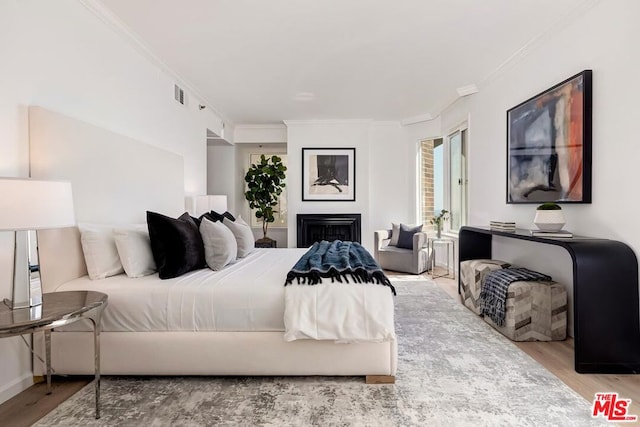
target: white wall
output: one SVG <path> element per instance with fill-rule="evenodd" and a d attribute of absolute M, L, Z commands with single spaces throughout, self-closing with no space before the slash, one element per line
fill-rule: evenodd
<path fill-rule="evenodd" d="M 414 221 L 415 217 L 411 192 L 415 189 L 408 170 L 414 169 L 415 159 L 411 154 L 415 148 L 414 143 L 397 123 L 375 122 L 364 120 L 353 120 L 349 121 L 287 121 L 289 166 L 288 174 L 289 190 L 289 228 L 288 239 L 290 247 L 295 247 L 297 238 L 296 227 L 296 214 L 309 213 L 362 213 L 362 244 L 373 251 L 373 232 L 377 229 L 389 228 L 391 221 Z M 356 147 L 356 200 L 352 202 L 332 202 L 302 201 L 302 147 L 307 148 L 330 147 Z"/>
<path fill-rule="evenodd" d="M 182 106 L 173 100 L 173 86 L 176 81 L 143 55 L 120 34 L 76 0 L 39 1 L 35 0 L 10 0 L 0 2 L 0 55 L 2 59 L 0 89 L 0 176 L 28 176 L 28 105 L 39 105 L 184 156 L 185 192 L 204 194 L 206 187 L 206 128 L 217 129 L 221 121 L 208 109 L 199 111 L 197 95 L 187 92 L 188 105 Z M 0 402 L 31 384 L 31 365 L 29 356 L 19 338 L 0 340 Z M 11 279 L 8 274 L 11 258 L 11 240 L 7 233 L 0 233 L 0 297 L 10 297 Z"/>
<path fill-rule="evenodd" d="M 206 194 L 220 194 L 227 195 L 227 200 L 228 210 L 234 213 L 238 211 L 236 205 L 238 198 L 236 187 L 238 181 L 239 173 L 236 167 L 236 149 L 234 145 L 228 144 L 220 144 L 216 145 L 211 145 L 207 147 L 207 189 Z"/>
<path fill-rule="evenodd" d="M 239 125 L 236 125 L 234 131 L 234 143 L 256 143 L 260 144 L 279 143 L 286 143 L 287 139 L 287 127 L 283 124 L 258 124 L 254 125 L 248 124 L 243 124 Z"/>
<path fill-rule="evenodd" d="M 403 129 L 398 122 L 373 122 L 370 127 L 369 138 L 369 176 L 367 183 L 370 201 L 370 206 L 368 211 L 370 224 L 370 235 L 376 230 L 387 229 L 391 227 L 391 222 L 415 223 L 415 211 L 412 194 L 416 188 L 415 184 L 407 170 L 415 169 L 417 145 L 404 139 Z"/>
<path fill-rule="evenodd" d="M 534 205 L 507 205 L 505 201 L 506 175 L 506 110 L 541 91 L 584 69 L 593 69 L 593 203 L 584 205 L 563 205 L 568 229 L 576 233 L 626 241 L 636 248 L 640 248 L 640 227 L 633 213 L 640 207 L 640 201 L 633 191 L 633 185 L 637 180 L 637 160 L 640 156 L 640 145 L 635 142 L 640 108 L 637 97 L 640 92 L 640 81 L 636 76 L 636 71 L 640 66 L 640 54 L 633 41 L 640 39 L 640 28 L 633 17 L 640 16 L 640 2 L 632 0 L 617 0 L 599 3 L 570 25 L 551 38 L 544 41 L 523 60 L 499 76 L 477 94 L 470 97 L 464 108 L 457 108 L 444 114 L 443 120 L 453 121 L 469 113 L 471 118 L 470 137 L 470 219 L 472 224 L 485 225 L 491 217 L 514 218 L 522 228 L 533 227 Z"/>
<path fill-rule="evenodd" d="M 555 34 L 544 38 L 523 58 L 493 78 L 489 85 L 481 85 L 480 92 L 458 103 L 443 114 L 441 123 L 454 123 L 470 115 L 470 169 L 469 177 L 470 199 L 470 224 L 475 225 L 486 225 L 491 218 L 511 218 L 522 228 L 532 228 L 535 205 L 507 205 L 505 200 L 506 176 L 506 111 L 526 99 L 585 69 L 593 69 L 593 203 L 584 205 L 563 205 L 567 224 L 565 228 L 581 235 L 609 238 L 626 242 L 637 252 L 640 248 L 640 226 L 635 213 L 640 209 L 640 202 L 636 190 L 640 145 L 637 141 L 638 130 L 640 83 L 636 73 L 640 66 L 640 52 L 636 46 L 640 36 L 637 18 L 640 14 L 640 2 L 633 0 L 615 0 L 594 3 L 593 7 L 564 26 L 558 28 Z"/>

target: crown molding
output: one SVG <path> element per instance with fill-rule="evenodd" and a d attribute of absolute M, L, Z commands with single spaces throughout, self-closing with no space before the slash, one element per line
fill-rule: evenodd
<path fill-rule="evenodd" d="M 273 124 L 236 124 L 235 127 L 236 131 L 238 129 L 282 129 L 286 128 L 285 124 L 275 124 L 271 123 Z"/>
<path fill-rule="evenodd" d="M 370 124 L 374 121 L 371 119 L 342 119 L 338 120 L 334 119 L 314 119 L 310 120 L 283 120 L 284 124 L 288 126 L 311 125 L 359 125 Z"/>
<path fill-rule="evenodd" d="M 397 120 L 375 120 L 377 121 L 372 121 L 371 124 L 373 126 L 382 126 L 380 127 L 387 126 L 397 127 L 401 126 L 401 122 Z"/>
<path fill-rule="evenodd" d="M 422 122 L 426 121 L 430 121 L 434 119 L 434 117 L 429 113 L 425 113 L 425 114 L 408 117 L 400 120 L 400 125 L 405 126 Z"/>
<path fill-rule="evenodd" d="M 229 126 L 235 124 L 231 120 L 214 107 L 212 102 L 191 83 L 185 78 L 180 75 L 155 54 L 149 46 L 129 27 L 107 7 L 99 0 L 77 0 L 81 4 L 121 37 L 140 54 L 151 63 L 159 68 L 201 101 L 216 115 Z"/>
<path fill-rule="evenodd" d="M 525 58 L 530 55 L 533 50 L 544 41 L 559 33 L 581 16 L 591 9 L 602 0 L 583 0 L 580 4 L 575 7 L 568 10 L 563 14 L 559 15 L 553 22 L 530 39 L 484 78 L 479 81 L 479 85 L 488 85 L 493 81 L 503 74 L 511 67 L 520 62 Z"/>

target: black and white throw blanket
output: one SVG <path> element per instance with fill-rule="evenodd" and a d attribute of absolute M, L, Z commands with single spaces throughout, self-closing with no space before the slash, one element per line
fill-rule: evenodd
<path fill-rule="evenodd" d="M 316 243 L 304 254 L 287 275 L 285 286 L 285 310 L 284 317 L 285 331 L 284 338 L 287 342 L 301 339 L 330 340 L 343 343 L 364 342 L 381 342 L 395 339 L 393 295 L 396 291 L 389 280 L 370 254 L 358 243 L 338 241 L 330 242 L 323 241 Z"/>
<path fill-rule="evenodd" d="M 395 289 L 381 268 L 368 251 L 357 242 L 335 240 L 331 242 L 325 241 L 317 242 L 304 254 L 287 275 L 285 286 L 293 284 L 294 279 L 299 284 L 315 285 L 322 282 L 322 278 L 330 278 L 333 284 L 335 281 L 349 283 L 349 277 L 356 283 L 375 283 L 390 287 L 393 295 L 396 295 Z"/>
<path fill-rule="evenodd" d="M 493 271 L 486 275 L 479 298 L 482 315 L 487 316 L 498 326 L 503 326 L 506 315 L 506 303 L 509 285 L 514 282 L 519 281 L 549 281 L 553 279 L 550 276 L 524 268 L 518 267 L 512 267 Z"/>

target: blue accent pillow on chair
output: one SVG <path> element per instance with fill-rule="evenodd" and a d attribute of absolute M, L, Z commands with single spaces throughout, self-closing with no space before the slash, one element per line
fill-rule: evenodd
<path fill-rule="evenodd" d="M 413 237 L 415 233 L 422 231 L 423 226 L 422 224 L 418 226 L 412 227 L 408 226 L 404 224 L 400 224 L 399 236 L 397 246 L 398 248 L 413 249 Z"/>

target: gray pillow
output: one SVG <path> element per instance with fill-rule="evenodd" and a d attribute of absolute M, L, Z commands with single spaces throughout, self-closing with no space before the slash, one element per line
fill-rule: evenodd
<path fill-rule="evenodd" d="M 397 246 L 398 241 L 399 237 L 400 224 L 398 223 L 392 223 L 391 239 L 389 243 L 389 246 Z"/>
<path fill-rule="evenodd" d="M 255 249 L 255 239 L 252 231 L 249 225 L 240 216 L 234 221 L 236 222 L 230 220 L 226 217 L 223 218 L 222 223 L 229 228 L 235 237 L 237 244 L 237 257 L 242 258 L 246 256 Z"/>
<path fill-rule="evenodd" d="M 397 247 L 402 248 L 409 249 L 413 249 L 413 237 L 415 233 L 422 231 L 423 224 L 413 227 L 404 224 L 400 224 L 399 238 L 398 239 Z"/>
<path fill-rule="evenodd" d="M 237 242 L 231 230 L 220 222 L 213 222 L 203 217 L 200 227 L 200 232 L 203 239 L 206 264 L 213 270 L 220 270 L 227 265 L 235 261 L 237 256 Z"/>

